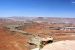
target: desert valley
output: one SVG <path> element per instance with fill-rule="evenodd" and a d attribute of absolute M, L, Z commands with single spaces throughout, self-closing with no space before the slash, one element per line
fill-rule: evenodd
<path fill-rule="evenodd" d="M 75 19 L 75 18 L 60 18 L 46 17 L 8 17 L 6 18 L 0 18 L 0 50 L 30 50 L 37 47 L 35 46 L 37 45 L 31 44 L 31 42 L 36 43 L 37 42 L 38 44 L 38 41 L 34 39 L 36 38 L 37 40 L 38 38 L 35 37 L 43 38 L 52 37 L 53 42 L 63 41 L 68 40 L 75 40 L 75 21 L 74 23 Z M 30 40 L 33 39 L 35 40 Z"/>

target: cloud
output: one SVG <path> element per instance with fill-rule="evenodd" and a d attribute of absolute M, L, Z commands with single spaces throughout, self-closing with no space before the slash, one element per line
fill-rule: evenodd
<path fill-rule="evenodd" d="M 75 4 L 75 2 L 71 2 L 74 4 Z"/>

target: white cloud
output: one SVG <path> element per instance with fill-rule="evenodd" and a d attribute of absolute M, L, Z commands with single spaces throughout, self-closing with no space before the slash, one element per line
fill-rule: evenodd
<path fill-rule="evenodd" d="M 75 2 L 71 2 L 74 3 L 75 3 Z"/>

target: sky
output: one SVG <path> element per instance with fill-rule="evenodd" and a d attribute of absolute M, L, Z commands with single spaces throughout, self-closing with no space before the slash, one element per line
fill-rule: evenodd
<path fill-rule="evenodd" d="M 22 16 L 35 17 L 65 17 L 63 18 L 67 17 L 71 18 L 75 18 L 75 0 L 0 0 L 0 17 L 5 17 L 18 16 Z"/>

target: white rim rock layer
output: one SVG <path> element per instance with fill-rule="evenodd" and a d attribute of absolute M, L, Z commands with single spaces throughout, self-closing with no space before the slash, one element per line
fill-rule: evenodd
<path fill-rule="evenodd" d="M 75 40 L 64 40 L 66 41 L 61 41 L 55 42 L 51 44 L 48 44 L 41 49 L 42 50 L 75 50 Z"/>

